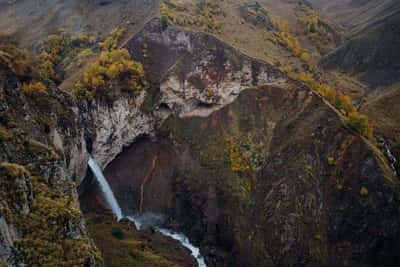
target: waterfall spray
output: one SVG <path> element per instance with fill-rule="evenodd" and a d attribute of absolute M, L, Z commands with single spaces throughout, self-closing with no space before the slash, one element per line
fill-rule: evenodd
<path fill-rule="evenodd" d="M 123 217 L 121 209 L 117 201 L 109 184 L 103 174 L 102 171 L 95 161 L 91 156 L 89 160 L 88 164 L 94 175 L 99 184 L 104 197 L 111 210 L 112 210 L 118 221 L 122 219 Z"/>

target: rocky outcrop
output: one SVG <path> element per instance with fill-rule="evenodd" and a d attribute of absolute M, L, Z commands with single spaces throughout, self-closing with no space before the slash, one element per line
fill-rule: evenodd
<path fill-rule="evenodd" d="M 145 97 L 145 92 L 141 92 L 139 96 L 133 99 L 123 98 L 114 101 L 111 107 L 105 104 L 99 103 L 95 103 L 91 109 L 91 116 L 94 130 L 95 130 L 91 153 L 103 167 L 107 166 L 117 155 L 121 153 L 123 148 L 131 144 L 138 136 L 145 135 L 152 135 L 154 132 L 154 120 L 150 115 L 143 112 L 140 109 Z"/>
<path fill-rule="evenodd" d="M 190 116 L 199 116 L 204 117 L 234 101 L 243 90 L 258 85 L 284 85 L 286 79 L 283 74 L 266 64 L 238 53 L 235 49 L 208 35 L 201 33 L 195 33 L 169 26 L 166 30 L 162 29 L 158 20 L 153 20 L 145 26 L 143 30 L 127 43 L 127 47 L 135 59 L 142 62 L 152 81 L 160 85 L 153 106 L 157 110 L 156 116 L 162 119 L 171 114 L 177 114 L 181 117 Z"/>
<path fill-rule="evenodd" d="M 141 109 L 146 93 L 142 92 L 136 97 L 122 97 L 114 101 L 110 104 L 99 100 L 95 100 L 90 103 L 85 103 L 80 106 L 75 108 L 77 124 L 81 124 L 85 129 L 80 129 L 80 132 L 75 139 L 63 138 L 55 129 L 53 140 L 55 147 L 69 147 L 63 140 L 71 142 L 71 148 L 67 155 L 70 155 L 68 167 L 79 185 L 86 175 L 87 165 L 82 163 L 87 162 L 90 154 L 94 157 L 100 166 L 105 167 L 127 146 L 133 142 L 136 138 L 142 135 L 153 135 L 155 122 L 154 118 L 142 111 Z"/>

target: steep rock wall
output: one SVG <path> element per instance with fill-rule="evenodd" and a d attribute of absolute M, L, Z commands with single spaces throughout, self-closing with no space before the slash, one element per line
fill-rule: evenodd
<path fill-rule="evenodd" d="M 111 104 L 99 99 L 88 102 L 75 99 L 70 95 L 56 88 L 53 83 L 46 81 L 47 93 L 32 94 L 24 93 L 22 87 L 25 80 L 17 75 L 3 63 L 0 67 L 1 128 L 0 145 L 0 169 L 1 173 L 0 192 L 1 223 L 0 250 L 1 260 L 11 265 L 26 264 L 37 264 L 39 260 L 43 266 L 57 266 L 59 260 L 75 266 L 97 266 L 103 264 L 99 254 L 89 237 L 79 206 L 76 186 L 81 183 L 87 172 L 87 163 L 90 153 L 104 167 L 129 144 L 139 136 L 143 134 L 151 135 L 153 131 L 153 123 L 151 118 L 140 110 L 145 95 L 145 91 L 136 96 L 122 95 Z M 37 247 L 32 252 L 30 242 L 37 242 Z M 49 251 L 61 254 L 55 258 Z M 45 220 L 39 225 L 37 220 Z M 72 253 L 82 253 L 77 256 Z M 59 210 L 58 205 L 63 206 Z"/>

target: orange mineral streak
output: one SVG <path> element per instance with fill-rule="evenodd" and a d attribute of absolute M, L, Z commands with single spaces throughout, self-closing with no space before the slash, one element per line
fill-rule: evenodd
<path fill-rule="evenodd" d="M 158 159 L 158 156 L 155 156 L 153 159 L 152 163 L 151 168 L 148 174 L 144 177 L 140 186 L 140 197 L 139 208 L 139 212 L 142 213 L 143 211 L 144 193 L 145 188 L 146 184 L 151 177 L 153 177 L 155 173 Z"/>

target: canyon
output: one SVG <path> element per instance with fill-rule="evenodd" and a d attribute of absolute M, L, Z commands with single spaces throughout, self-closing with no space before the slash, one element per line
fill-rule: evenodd
<path fill-rule="evenodd" d="M 349 124 L 346 115 L 312 87 L 269 61 L 270 54 L 263 58 L 254 58 L 243 52 L 240 40 L 228 41 L 217 34 L 161 22 L 156 9 L 158 1 L 118 1 L 115 5 L 107 1 L 90 1 L 83 3 L 57 1 L 57 14 L 95 9 L 97 13 L 81 20 L 87 30 L 101 37 L 102 27 L 97 18 L 110 7 L 110 16 L 123 11 L 124 18 L 140 14 L 121 42 L 121 49 L 126 49 L 134 61 L 143 66 L 146 79 L 146 89 L 132 93 L 126 91 L 123 84 L 112 81 L 107 84 L 114 97 L 80 98 L 65 89 L 81 70 L 75 69 L 59 84 L 49 79 L 40 80 L 47 88 L 46 96 L 35 97 L 26 93 L 26 84 L 32 77 L 20 75 L 7 55 L 0 50 L 0 266 L 280 266 L 398 266 L 400 243 L 399 199 L 397 134 L 392 123 L 397 117 L 385 109 L 390 98 L 395 106 L 398 88 L 395 80 L 376 74 L 376 69 L 370 68 L 363 74 L 367 78 L 375 77 L 369 89 L 378 94 L 381 86 L 392 85 L 377 97 L 371 96 L 359 106 L 378 124 L 377 135 L 369 139 Z M 352 42 L 360 41 L 355 37 L 321 59 L 321 68 L 328 73 L 334 69 L 346 70 L 345 64 L 351 57 L 342 53 L 362 53 Z M 23 36 L 22 26 L 33 22 L 27 18 L 14 29 L 23 46 L 30 47 L 32 39 L 40 39 L 52 30 L 43 25 L 65 25 L 68 32 L 80 28 L 68 20 L 35 25 L 47 29 L 34 35 Z M 11 23 L 9 18 L 16 7 L 27 8 L 24 1 L 4 10 L 0 25 Z M 374 55 L 380 58 L 388 58 L 384 75 L 395 76 L 397 65 L 392 63 L 392 55 Z M 41 17 L 47 9 L 35 6 L 34 16 Z M 113 18 L 109 28 L 125 23 Z M 379 117 L 378 109 L 389 113 Z M 44 1 L 42 6 L 51 7 L 51 2 Z M 13 4 L 0 2 L 0 7 Z M 321 10 L 331 16 L 330 9 Z M 391 20 L 384 27 L 390 30 Z M 359 65 L 349 62 L 351 68 Z M 90 31 L 91 24 L 98 27 Z M 271 0 L 261 4 L 271 5 Z"/>

